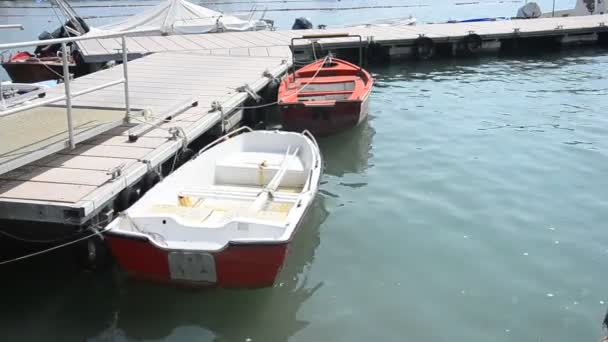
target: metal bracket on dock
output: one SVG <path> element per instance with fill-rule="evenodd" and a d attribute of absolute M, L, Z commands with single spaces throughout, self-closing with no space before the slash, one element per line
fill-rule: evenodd
<path fill-rule="evenodd" d="M 225 131 L 226 123 L 226 117 L 224 111 L 220 102 L 218 101 L 213 101 L 211 105 L 212 112 L 213 111 L 219 111 L 220 113 L 220 119 L 222 135 Z"/>
<path fill-rule="evenodd" d="M 247 84 L 243 85 L 245 86 L 241 86 L 235 89 L 239 92 L 245 92 L 254 99 L 255 102 L 258 103 L 262 100 L 261 96 L 260 96 Z"/>
<path fill-rule="evenodd" d="M 267 78 L 271 80 L 271 81 L 275 81 L 279 82 L 280 80 L 280 78 L 275 76 L 267 70 L 265 70 L 262 74 L 262 76 Z M 287 63 L 286 62 L 284 59 L 283 64 Z"/>
<path fill-rule="evenodd" d="M 187 148 L 188 141 L 187 140 L 187 136 L 184 129 L 181 127 L 172 127 L 170 128 L 169 129 L 169 133 L 172 135 L 171 140 L 176 140 L 179 138 L 183 139 L 182 140 L 182 147 L 183 149 Z"/>
<path fill-rule="evenodd" d="M 125 164 L 123 163 L 121 164 L 108 170 L 107 175 L 111 175 L 111 181 L 113 181 L 119 178 L 122 174 L 122 168 L 123 168 Z"/>
<path fill-rule="evenodd" d="M 139 125 L 129 130 L 129 142 L 136 142 L 140 136 L 146 133 L 159 126 L 163 123 L 169 118 L 179 114 L 187 110 L 198 106 L 198 102 L 194 99 L 189 99 L 181 103 L 174 109 L 167 112 L 157 117 L 150 122 L 146 122 Z"/>
<path fill-rule="evenodd" d="M 514 28 L 514 32 L 515 34 L 519 34 L 520 32 L 520 28 Z"/>
<path fill-rule="evenodd" d="M 598 25 L 600 27 L 605 27 L 606 26 L 605 22 L 599 22 Z"/>
<path fill-rule="evenodd" d="M 563 29 L 563 25 L 557 25 L 555 28 L 555 30 L 559 30 Z"/>

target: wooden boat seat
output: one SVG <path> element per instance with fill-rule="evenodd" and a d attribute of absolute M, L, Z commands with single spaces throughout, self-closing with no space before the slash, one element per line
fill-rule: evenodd
<path fill-rule="evenodd" d="M 193 206 L 171 205 L 164 204 L 162 205 L 157 204 L 150 207 L 149 212 L 158 215 L 176 216 L 183 221 L 195 224 L 205 222 L 219 224 L 224 222 L 232 217 L 238 216 L 249 217 L 262 220 L 273 221 L 284 221 L 293 205 L 288 203 L 272 203 L 264 210 L 253 212 L 248 210 L 249 202 L 225 199 L 204 199 L 195 202 Z"/>
<path fill-rule="evenodd" d="M 238 185 L 263 187 L 268 184 L 279 169 L 285 157 L 284 153 L 243 152 L 238 152 L 216 162 L 214 180 L 216 185 Z M 290 158 L 288 163 L 287 170 L 280 184 L 281 187 L 302 187 L 305 183 L 307 179 L 307 173 L 304 166 L 299 158 Z"/>

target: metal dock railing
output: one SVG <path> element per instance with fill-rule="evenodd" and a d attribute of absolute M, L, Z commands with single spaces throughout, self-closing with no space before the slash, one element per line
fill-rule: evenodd
<path fill-rule="evenodd" d="M 132 34 L 139 34 L 146 31 L 133 31 L 116 34 L 89 35 L 74 37 L 4 44 L 0 44 L 0 50 L 8 50 L 35 46 L 60 44 L 63 67 L 62 77 L 64 94 L 48 98 L 46 93 L 38 94 L 37 98 L 33 98 L 25 103 L 16 104 L 0 111 L 0 118 L 18 114 L 38 108 L 53 105 L 63 101 L 65 105 L 67 135 L 66 140 L 54 140 L 46 144 L 39 144 L 35 141 L 29 141 L 37 148 L 20 151 L 0 151 L 0 175 L 66 148 L 74 149 L 77 143 L 85 140 L 120 125 L 124 122 L 128 122 L 130 112 L 127 50 L 126 36 Z M 67 44 L 94 39 L 105 38 L 117 38 L 121 39 L 121 57 L 123 71 L 122 77 L 108 82 L 74 92 L 71 89 L 71 79 L 69 58 L 71 54 Z M 125 103 L 125 114 L 123 120 L 99 125 L 82 132 L 75 134 L 73 112 L 73 100 L 81 96 L 114 86 L 123 83 Z"/>
<path fill-rule="evenodd" d="M 0 113 L 0 143 L 13 144 L 11 150 L 0 156 L 5 161 L 0 166 L 0 220 L 34 221 L 82 227 L 101 214 L 106 215 L 121 209 L 140 195 L 156 181 L 164 163 L 171 164 L 182 155 L 189 144 L 214 127 L 226 130 L 241 121 L 243 103 L 265 87 L 269 82 L 285 73 L 290 65 L 289 51 L 284 49 L 271 56 L 262 57 L 209 55 L 202 52 L 174 52 L 158 53 L 74 79 L 65 76 L 65 83 L 47 90 L 45 98 Z M 86 36 L 64 40 L 3 44 L 2 49 L 42 44 L 84 41 Z M 121 34 L 122 49 L 121 58 L 126 61 L 129 41 Z M 62 124 L 61 131 L 55 126 Z"/>

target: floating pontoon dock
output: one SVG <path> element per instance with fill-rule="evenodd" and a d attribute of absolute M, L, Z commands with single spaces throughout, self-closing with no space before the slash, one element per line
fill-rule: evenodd
<path fill-rule="evenodd" d="M 76 140 L 81 134 L 87 139 L 77 145 L 75 149 L 66 149 L 65 108 L 46 106 L 0 118 L 1 139 L 18 142 L 11 145 L 3 143 L 0 148 L 0 166 L 5 171 L 26 161 L 30 164 L 0 174 L 0 219 L 62 223 L 73 225 L 82 225 L 109 205 L 119 192 L 137 182 L 150 172 L 158 172 L 159 165 L 174 156 L 191 142 L 215 126 L 224 124 L 226 129 L 240 121 L 238 107 L 254 92 L 260 91 L 274 77 L 282 75 L 289 66 L 287 57 L 252 57 L 214 56 L 198 53 L 172 53 L 154 54 L 128 63 L 131 116 L 128 123 L 123 123 L 125 100 L 123 89 L 119 84 L 78 97 L 72 101 Z M 76 93 L 83 89 L 98 86 L 121 77 L 123 73 L 122 67 L 118 66 L 79 78 L 71 82 L 71 92 Z M 59 143 L 61 151 L 50 150 L 51 155 L 31 162 L 32 153 L 43 153 Z M 46 97 L 52 98 L 63 94 L 64 88 L 60 86 L 47 91 Z M 154 123 L 154 115 L 159 123 L 157 128 L 140 122 Z M 162 122 L 164 117 L 173 112 L 171 121 Z M 92 138 L 87 132 L 101 127 Z M 137 139 L 132 138 L 139 131 Z"/>
<path fill-rule="evenodd" d="M 608 15 L 485 22 L 383 27 L 375 26 L 330 30 L 247 32 L 197 35 L 126 37 L 118 35 L 78 39 L 77 44 L 86 62 L 95 63 L 126 58 L 121 47 L 128 45 L 128 59 L 138 58 L 126 64 L 129 73 L 120 66 L 94 73 L 70 82 L 68 92 L 61 85 L 48 91 L 45 98 L 53 98 L 69 92 L 82 95 L 72 100 L 73 131 L 71 144 L 79 144 L 71 150 L 65 125 L 65 102 L 57 102 L 7 116 L 0 115 L 0 220 L 49 222 L 73 226 L 85 226 L 100 213 L 111 211 L 114 202 L 133 185 L 158 172 L 163 163 L 176 157 L 191 142 L 215 126 L 221 125 L 226 129 L 239 120 L 239 107 L 274 78 L 283 75 L 289 66 L 292 38 L 323 34 L 327 37 L 310 37 L 311 42 L 300 41 L 293 52 L 305 59 L 328 50 L 352 49 L 364 46 L 375 52 L 384 52 L 388 56 L 427 53 L 442 44 L 454 53 L 464 50 L 470 53 L 493 49 L 526 39 L 548 40 L 557 44 L 606 42 L 608 35 Z M 362 40 L 338 37 L 340 33 L 362 36 Z"/>
<path fill-rule="evenodd" d="M 361 35 L 364 46 L 383 52 L 388 56 L 398 56 L 414 54 L 421 44 L 448 45 L 452 53 L 467 52 L 466 44 L 479 44 L 478 50 L 496 50 L 515 42 L 528 39 L 548 39 L 557 44 L 589 43 L 608 40 L 608 14 L 587 16 L 527 19 L 459 23 L 382 26 L 368 26 L 326 30 L 288 31 L 264 31 L 212 34 L 183 35 L 179 36 L 137 37 L 128 38 L 131 56 L 135 57 L 163 51 L 198 51 L 203 50 L 211 54 L 225 54 L 235 56 L 252 56 L 265 55 L 277 48 L 289 46 L 292 39 L 303 35 L 347 33 L 353 35 Z M 119 58 L 120 41 L 113 39 L 97 39 L 79 42 L 79 47 L 86 62 L 104 62 Z M 317 39 L 317 46 L 324 50 L 358 48 L 359 41 L 347 38 Z M 298 51 L 312 55 L 310 43 L 299 41 Z"/>

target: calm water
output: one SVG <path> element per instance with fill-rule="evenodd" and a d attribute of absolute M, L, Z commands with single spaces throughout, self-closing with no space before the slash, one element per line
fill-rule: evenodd
<path fill-rule="evenodd" d="M 78 271 L 67 250 L 3 268 L 0 317 L 2 340 L 120 341 L 147 340 L 176 341 L 543 341 L 596 341 L 601 333 L 600 322 L 607 305 L 608 221 L 608 116 L 608 50 L 588 49 L 579 51 L 506 58 L 495 57 L 371 68 L 377 79 L 369 121 L 351 132 L 321 141 L 327 169 L 313 215 L 298 236 L 287 265 L 274 289 L 183 291 L 129 281 L 117 269 L 95 274 Z"/>

